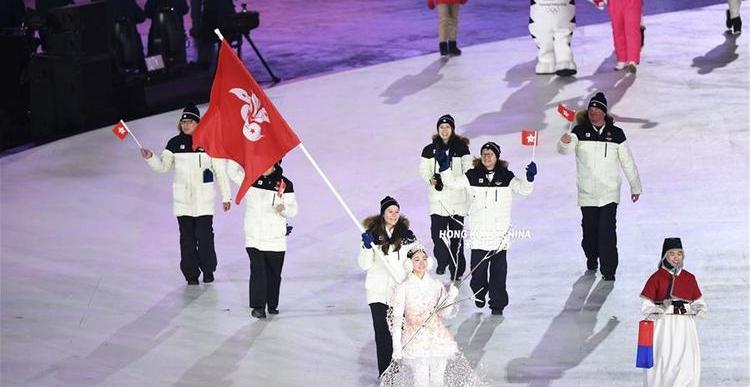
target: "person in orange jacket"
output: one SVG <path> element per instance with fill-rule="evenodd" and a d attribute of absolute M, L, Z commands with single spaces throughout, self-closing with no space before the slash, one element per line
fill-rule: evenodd
<path fill-rule="evenodd" d="M 431 9 L 438 8 L 438 23 L 439 45 L 441 56 L 456 56 L 461 55 L 461 51 L 457 46 L 456 38 L 457 34 L 458 19 L 459 9 L 460 5 L 466 4 L 468 0 L 427 0 L 428 7 Z"/>

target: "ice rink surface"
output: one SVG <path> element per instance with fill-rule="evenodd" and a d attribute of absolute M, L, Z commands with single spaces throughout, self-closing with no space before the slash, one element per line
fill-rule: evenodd
<path fill-rule="evenodd" d="M 440 114 L 453 114 L 460 133 L 470 137 L 473 154 L 489 139 L 500 144 L 511 169 L 521 174 L 531 152 L 519 143 L 521 128 L 540 129 L 541 144 L 535 155 L 539 170 L 533 195 L 514 201 L 513 226 L 529 231 L 531 238 L 516 240 L 508 255 L 510 304 L 501 318 L 467 303 L 449 324 L 466 356 L 484 372 L 492 385 L 565 386 L 633 386 L 641 384 L 641 370 L 634 367 L 640 290 L 657 265 L 663 237 L 682 236 L 686 254 L 686 269 L 695 274 L 711 311 L 699 324 L 704 386 L 747 386 L 750 382 L 748 219 L 749 198 L 750 72 L 747 30 L 737 38 L 721 34 L 725 4 L 646 17 L 647 39 L 637 76 L 615 71 L 608 23 L 577 28 L 574 47 L 579 75 L 569 79 L 533 75 L 535 47 L 530 38 L 516 38 L 464 48 L 464 55 L 445 61 L 434 54 L 283 84 L 267 92 L 359 218 L 379 212 L 379 200 L 386 194 L 396 197 L 420 240 L 430 248 L 426 187 L 416 173 L 422 147 L 428 143 Z M 215 215 L 214 223 L 219 264 L 215 284 L 187 287 L 179 270 L 178 230 L 171 208 L 171 176 L 152 173 L 128 138 L 120 143 L 107 127 L 1 158 L 1 385 L 6 386 L 374 386 L 377 372 L 371 317 L 365 300 L 364 275 L 356 264 L 360 234 L 299 150 L 292 151 L 284 161 L 285 174 L 294 182 L 300 208 L 287 248 L 279 315 L 262 321 L 249 318 L 247 282 L 249 267 L 242 228 L 243 207 Z M 555 110 L 559 102 L 582 108 L 595 91 L 604 91 L 618 125 L 624 129 L 641 175 L 643 193 L 638 203 L 621 202 L 618 215 L 619 268 L 613 285 L 585 272 L 585 259 L 580 249 L 580 210 L 576 205 L 575 158 L 556 154 L 555 142 L 568 126 Z M 159 151 L 175 133 L 176 111 L 128 123 L 146 146 Z M 746 3 L 741 16 L 749 19 Z"/>

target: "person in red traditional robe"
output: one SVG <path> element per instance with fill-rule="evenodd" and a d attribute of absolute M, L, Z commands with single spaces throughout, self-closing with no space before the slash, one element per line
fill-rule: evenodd
<path fill-rule="evenodd" d="M 694 275 L 683 269 L 684 252 L 680 238 L 666 238 L 663 245 L 661 259 L 658 270 L 650 276 L 641 294 L 642 302 L 641 311 L 647 318 L 655 321 L 653 345 L 654 349 L 654 367 L 645 370 L 643 382 L 644 386 L 675 386 L 696 387 L 700 386 L 700 351 L 695 321 L 696 316 L 704 316 L 707 308 Z"/>

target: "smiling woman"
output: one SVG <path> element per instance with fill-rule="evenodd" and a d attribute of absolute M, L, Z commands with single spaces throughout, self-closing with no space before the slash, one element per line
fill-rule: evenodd
<path fill-rule="evenodd" d="M 367 272 L 365 286 L 367 293 L 367 301 L 370 306 L 375 334 L 379 373 L 383 373 L 390 363 L 392 354 L 392 343 L 386 318 L 388 300 L 392 297 L 393 288 L 404 280 L 406 273 L 402 263 L 406 259 L 406 254 L 416 242 L 415 234 L 409 229 L 409 221 L 401 215 L 399 203 L 393 197 L 387 196 L 380 201 L 380 214 L 366 218 L 363 223 L 366 232 L 362 234 L 362 244 L 358 260 L 359 266 Z"/>

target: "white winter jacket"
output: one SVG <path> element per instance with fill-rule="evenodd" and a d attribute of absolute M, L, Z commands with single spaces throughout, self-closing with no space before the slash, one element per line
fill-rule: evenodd
<path fill-rule="evenodd" d="M 168 172 L 174 163 L 175 173 L 173 184 L 173 211 L 175 216 L 196 216 L 215 215 L 215 187 L 217 183 L 221 193 L 222 202 L 231 202 L 231 193 L 227 176 L 225 159 L 214 159 L 204 152 L 202 148 L 192 151 L 192 137 L 181 133 L 169 140 L 165 149 L 160 156 L 154 155 L 145 161 L 156 172 L 163 173 Z"/>
<path fill-rule="evenodd" d="M 466 192 L 463 188 L 456 188 L 444 187 L 442 191 L 438 191 L 431 185 L 430 181 L 434 174 L 438 172 L 438 165 L 435 159 L 435 153 L 437 150 L 435 144 L 432 143 L 424 147 L 421 155 L 421 159 L 419 167 L 419 173 L 423 180 L 427 184 L 430 214 L 434 214 L 442 216 L 450 216 L 454 215 L 465 216 L 467 211 L 466 206 L 467 199 Z M 449 172 L 455 175 L 456 179 L 464 175 L 468 170 L 472 168 L 472 156 L 470 155 L 468 145 L 459 139 L 451 142 L 449 148 L 442 151 L 447 151 L 451 162 Z"/>
<path fill-rule="evenodd" d="M 276 171 L 267 177 L 261 176 L 248 190 L 243 199 L 246 207 L 244 219 L 245 241 L 245 246 L 263 251 L 286 251 L 287 219 L 294 217 L 299 212 L 292 182 L 283 176 L 281 167 L 277 167 Z M 227 161 L 227 171 L 229 176 L 238 186 L 242 184 L 245 175 L 241 166 L 232 160 Z M 285 208 L 280 214 L 274 208 L 280 204 L 284 204 Z M 279 188 L 283 181 L 284 191 L 279 193 Z"/>
<path fill-rule="evenodd" d="M 578 205 L 582 207 L 586 206 L 601 207 L 613 202 L 619 204 L 621 183 L 620 170 L 621 167 L 629 183 L 631 194 L 641 194 L 641 184 L 637 168 L 627 142 L 623 130 L 608 122 L 599 134 L 588 121 L 579 120 L 579 124 L 572 131 L 570 144 L 565 144 L 558 140 L 557 148 L 559 153 L 567 154 L 575 150 L 576 160 L 578 195 Z"/>
<path fill-rule="evenodd" d="M 478 165 L 459 178 L 455 178 L 453 174 L 444 171 L 441 175 L 445 185 L 467 190 L 469 198 L 468 223 L 469 248 L 488 251 L 498 250 L 507 250 L 510 245 L 511 209 L 513 193 L 528 196 L 533 190 L 534 184 L 514 176 L 513 172 L 503 168 L 497 168 L 491 181 L 486 178 L 487 171 L 482 165 Z"/>
<path fill-rule="evenodd" d="M 388 248 L 388 253 L 385 255 L 382 249 L 383 238 L 375 235 L 376 240 L 372 243 L 372 248 L 361 247 L 358 259 L 358 263 L 361 269 L 367 271 L 365 286 L 367 294 L 367 304 L 380 303 L 387 304 L 391 300 L 395 286 L 402 282 L 406 277 L 407 273 L 404 267 L 403 263 L 407 256 L 408 251 L 413 247 L 416 242 L 416 238 L 410 230 L 405 229 L 400 232 L 402 244 L 400 248 L 397 252 L 392 245 Z"/>

